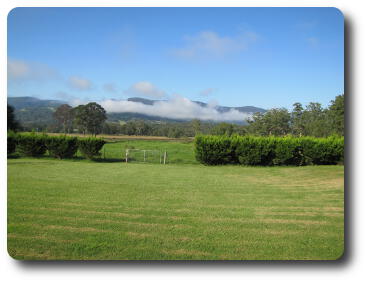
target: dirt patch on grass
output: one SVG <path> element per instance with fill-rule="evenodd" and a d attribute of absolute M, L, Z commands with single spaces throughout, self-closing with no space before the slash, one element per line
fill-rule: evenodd
<path fill-rule="evenodd" d="M 50 225 L 46 225 L 48 226 L 43 226 L 47 229 L 60 229 L 75 232 L 106 232 L 106 230 L 99 229 L 91 227 L 78 227 L 68 226 Z"/>
<path fill-rule="evenodd" d="M 281 215 L 288 216 L 315 216 L 320 215 L 320 213 L 314 212 L 283 212 L 265 211 L 258 211 L 254 214 L 258 216 L 261 215 L 268 215 L 273 216 L 271 215 L 278 216 L 276 215 L 283 216 Z"/>
<path fill-rule="evenodd" d="M 321 225 L 330 224 L 326 221 L 307 220 L 289 219 L 276 219 L 268 218 L 265 218 L 257 220 L 264 223 L 268 223 L 270 224 L 274 223 L 285 224 L 296 224 L 313 225 Z"/>
<path fill-rule="evenodd" d="M 127 232 L 125 233 L 129 236 L 131 236 L 135 238 L 146 238 L 153 237 L 153 235 L 145 233 L 128 232 Z"/>

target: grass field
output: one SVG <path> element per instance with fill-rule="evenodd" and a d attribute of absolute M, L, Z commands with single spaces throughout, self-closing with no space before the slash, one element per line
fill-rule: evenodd
<path fill-rule="evenodd" d="M 193 142 L 189 140 L 185 141 L 175 140 L 163 140 L 159 141 L 155 140 L 132 140 L 125 139 L 121 140 L 108 142 L 101 151 L 101 157 L 107 159 L 107 161 L 124 161 L 126 149 L 133 149 L 148 150 L 146 153 L 146 161 L 152 163 L 160 163 L 159 154 L 163 156 L 163 152 L 167 151 L 167 163 L 174 164 L 198 164 L 194 155 L 194 146 Z M 131 158 L 131 162 L 143 162 L 143 151 L 131 151 L 129 154 L 129 158 Z M 148 151 L 150 150 L 154 150 L 154 152 Z"/>
<path fill-rule="evenodd" d="M 60 161 L 47 158 L 8 158 L 8 252 L 15 259 L 117 259 L 136 260 L 140 259 L 177 260 L 195 259 L 226 260 L 246 259 L 261 260 L 267 259 L 328 260 L 337 259 L 342 255 L 344 246 L 344 166 L 277 167 L 205 166 L 197 164 L 170 164 L 166 165 L 118 162 L 99 162 L 67 160 Z M 118 152 L 121 145 L 107 144 Z M 181 159 L 189 158 L 190 154 L 183 154 Z M 192 145 L 183 143 L 183 147 Z"/>

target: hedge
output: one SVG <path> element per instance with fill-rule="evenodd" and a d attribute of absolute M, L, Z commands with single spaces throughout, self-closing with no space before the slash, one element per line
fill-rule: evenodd
<path fill-rule="evenodd" d="M 82 155 L 89 159 L 92 159 L 100 154 L 99 152 L 106 142 L 102 139 L 98 138 L 82 138 L 63 136 L 47 136 L 46 134 L 26 133 L 14 134 L 16 133 L 8 132 L 8 155 L 16 151 L 22 155 L 36 157 L 44 155 L 48 151 L 51 156 L 61 159 L 64 158 L 72 158 L 79 149 Z"/>
<path fill-rule="evenodd" d="M 17 134 L 11 131 L 9 131 L 7 135 L 7 154 L 9 155 L 15 152 L 16 148 L 17 140 Z"/>
<path fill-rule="evenodd" d="M 45 143 L 47 137 L 48 136 L 43 134 L 41 135 L 33 133 L 22 133 L 17 136 L 17 150 L 23 155 L 35 157 L 43 155 L 46 151 L 47 149 Z"/>
<path fill-rule="evenodd" d="M 315 164 L 336 164 L 344 161 L 344 137 L 312 138 L 314 137 L 294 137 L 290 136 L 284 137 L 265 137 L 243 136 L 212 136 L 197 136 L 195 139 L 195 155 L 197 160 L 202 163 L 207 165 L 228 164 L 257 165 L 265 166 L 280 165 L 292 165 L 299 166 Z"/>
<path fill-rule="evenodd" d="M 66 158 L 72 158 L 76 153 L 78 149 L 78 140 L 76 137 L 60 136 L 48 136 L 45 140 L 45 144 L 48 151 L 51 156 L 61 159 Z"/>
<path fill-rule="evenodd" d="M 96 156 L 100 156 L 99 152 L 102 148 L 105 143 L 106 143 L 103 139 L 99 138 L 94 138 L 90 137 L 92 138 L 82 138 L 78 140 L 78 147 L 80 151 L 83 156 L 89 159 L 93 159 Z"/>

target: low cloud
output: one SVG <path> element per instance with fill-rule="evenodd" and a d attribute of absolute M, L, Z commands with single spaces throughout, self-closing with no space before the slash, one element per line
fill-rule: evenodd
<path fill-rule="evenodd" d="M 57 72 L 53 69 L 46 65 L 36 62 L 32 62 L 21 60 L 17 60 L 8 58 L 7 67 L 8 80 L 11 81 L 39 80 L 53 79 L 58 76 Z"/>
<path fill-rule="evenodd" d="M 132 85 L 129 89 L 124 92 L 127 95 L 133 96 L 137 96 L 142 97 L 140 96 L 151 98 L 161 98 L 167 95 L 166 94 L 166 93 L 160 89 L 150 82 L 146 81 L 141 81 Z"/>
<path fill-rule="evenodd" d="M 75 76 L 70 76 L 68 82 L 70 87 L 76 90 L 83 91 L 91 90 L 92 88 L 92 84 L 90 80 L 83 78 Z"/>
<path fill-rule="evenodd" d="M 181 48 L 177 48 L 173 50 L 173 54 L 181 58 L 191 59 L 206 58 L 221 58 L 229 54 L 236 53 L 243 50 L 247 48 L 250 43 L 256 41 L 258 38 L 257 34 L 251 32 L 247 32 L 241 33 L 236 36 L 222 36 L 212 31 L 203 31 L 198 34 L 184 37 L 185 46 Z"/>
<path fill-rule="evenodd" d="M 215 108 L 215 104 L 211 104 L 205 107 L 199 105 L 184 97 L 176 95 L 168 100 L 161 101 L 157 101 L 152 105 L 147 105 L 137 102 L 122 100 L 114 100 L 110 99 L 97 102 L 109 113 L 119 113 L 123 112 L 136 113 L 174 119 L 194 119 L 218 121 L 243 121 L 251 116 L 233 109 L 227 112 L 221 113 Z M 76 100 L 70 103 L 74 106 L 87 103 L 79 100 Z"/>

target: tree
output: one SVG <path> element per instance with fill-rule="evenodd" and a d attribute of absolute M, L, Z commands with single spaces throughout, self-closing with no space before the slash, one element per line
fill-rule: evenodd
<path fill-rule="evenodd" d="M 304 135 L 305 128 L 304 124 L 303 113 L 304 108 L 303 110 L 302 104 L 297 102 L 293 104 L 293 110 L 291 114 L 291 131 L 293 135 L 297 135 L 300 136 Z"/>
<path fill-rule="evenodd" d="M 311 102 L 307 105 L 305 110 L 302 115 L 303 122 L 304 126 L 305 135 L 310 136 L 319 137 L 323 137 L 327 136 L 331 134 L 329 122 L 327 118 L 327 110 L 323 109 L 320 103 Z"/>
<path fill-rule="evenodd" d="M 332 100 L 327 114 L 328 114 L 330 120 L 331 126 L 331 130 L 336 134 L 344 136 L 344 94 L 338 96 L 336 96 L 335 100 Z"/>
<path fill-rule="evenodd" d="M 15 118 L 14 110 L 13 106 L 12 106 L 8 104 L 7 107 L 7 130 L 17 131 L 18 130 L 20 126 L 18 121 Z"/>
<path fill-rule="evenodd" d="M 61 104 L 56 110 L 53 115 L 54 119 L 61 125 L 63 126 L 63 132 L 65 133 L 70 132 L 71 126 L 72 128 L 72 124 L 74 117 L 74 113 L 73 109 L 70 105 L 66 104 Z"/>
<path fill-rule="evenodd" d="M 252 134 L 259 135 L 265 135 L 284 136 L 290 132 L 290 115 L 287 109 L 283 108 L 274 108 L 264 113 L 255 113 L 252 118 L 247 120 L 249 124 L 247 128 L 248 132 Z"/>
<path fill-rule="evenodd" d="M 79 128 L 83 133 L 88 132 L 95 136 L 101 132 L 104 123 L 107 118 L 105 109 L 100 105 L 94 102 L 92 102 L 85 105 L 80 105 L 75 108 L 75 121 Z"/>
<path fill-rule="evenodd" d="M 218 135 L 225 135 L 230 136 L 234 133 L 234 129 L 233 124 L 222 122 L 213 127 L 211 131 L 211 134 Z"/>
<path fill-rule="evenodd" d="M 201 133 L 201 121 L 198 119 L 194 119 L 191 121 L 191 125 L 195 136 Z"/>

